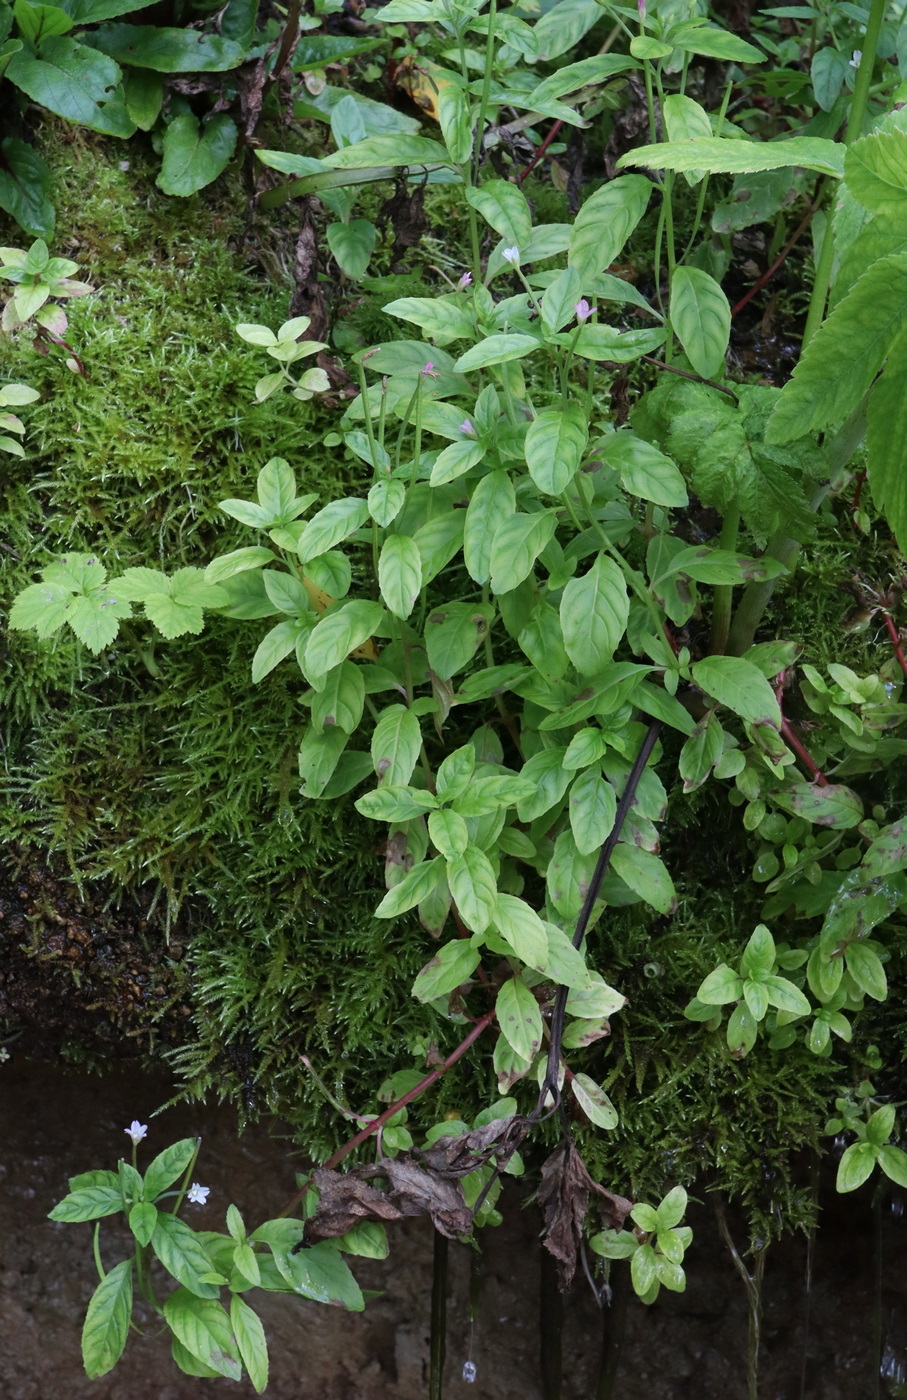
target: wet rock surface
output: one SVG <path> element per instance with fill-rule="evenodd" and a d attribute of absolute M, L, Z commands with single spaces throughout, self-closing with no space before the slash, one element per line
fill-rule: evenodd
<path fill-rule="evenodd" d="M 112 1166 L 129 1145 L 122 1129 L 136 1116 L 150 1125 L 144 1160 L 175 1138 L 200 1133 L 203 1139 L 197 1178 L 212 1189 L 207 1205 L 196 1208 L 191 1223 L 222 1229 L 225 1205 L 235 1201 L 251 1225 L 278 1212 L 295 1190 L 294 1173 L 305 1165 L 277 1123 L 259 1124 L 238 1138 L 233 1110 L 182 1104 L 151 1116 L 175 1092 L 171 1083 L 129 1070 L 94 1077 L 30 1064 L 19 1057 L 0 1067 L 0 1390 L 5 1400 L 180 1400 L 223 1393 L 245 1399 L 252 1387 L 186 1377 L 176 1369 L 162 1336 L 130 1337 L 125 1358 L 109 1376 L 89 1382 L 82 1371 L 79 1340 L 83 1312 L 96 1282 L 89 1225 L 58 1225 L 45 1216 L 66 1189 L 66 1177 L 92 1166 Z M 272 1400 L 424 1400 L 427 1389 L 432 1240 L 428 1225 L 417 1220 L 393 1229 L 387 1261 L 352 1261 L 362 1287 L 381 1291 L 361 1315 L 276 1295 L 255 1295 L 270 1338 Z M 789 1239 L 769 1251 L 765 1273 L 761 1396 L 769 1400 L 864 1400 L 872 1394 L 873 1255 L 871 1197 L 830 1199 L 816 1246 L 804 1375 L 806 1241 Z M 715 1228 L 708 1200 L 689 1214 L 697 1234 L 688 1257 L 690 1286 L 684 1295 L 664 1294 L 651 1309 L 630 1300 L 614 1400 L 744 1400 L 747 1326 L 744 1291 Z M 538 1215 L 513 1192 L 505 1204 L 505 1225 L 485 1232 L 479 1316 L 470 1341 L 469 1298 L 473 1250 L 451 1245 L 445 1400 L 541 1400 Z M 891 1396 L 907 1371 L 904 1268 L 906 1238 L 898 1192 L 883 1205 L 883 1368 Z M 593 1400 L 605 1321 L 581 1276 L 565 1303 L 563 1400 Z M 102 1229 L 102 1255 L 107 1268 L 125 1254 L 125 1234 L 109 1224 Z M 477 1367 L 473 1384 L 462 1379 L 468 1359 Z M 741 1245 L 741 1221 L 730 1221 Z"/>

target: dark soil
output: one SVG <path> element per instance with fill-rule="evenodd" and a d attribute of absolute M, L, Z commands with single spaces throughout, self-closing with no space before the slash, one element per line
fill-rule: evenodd
<path fill-rule="evenodd" d="M 131 1071 L 95 1076 L 55 1071 L 16 1059 L 0 1067 L 0 1390 L 5 1400 L 182 1400 L 222 1393 L 251 1398 L 250 1386 L 185 1377 L 173 1365 L 163 1336 L 130 1337 L 125 1358 L 110 1376 L 90 1383 L 83 1375 L 78 1345 L 83 1312 L 95 1283 L 90 1226 L 51 1224 L 45 1214 L 66 1190 L 66 1176 L 93 1166 L 112 1166 L 127 1142 L 122 1130 L 135 1116 L 149 1124 L 146 1158 L 175 1138 L 199 1132 L 204 1137 L 197 1178 L 212 1188 L 207 1206 L 198 1208 L 192 1222 L 222 1229 L 225 1206 L 233 1200 L 252 1223 L 278 1212 L 294 1190 L 294 1171 L 304 1165 L 275 1122 L 237 1137 L 233 1111 L 182 1105 L 151 1116 L 173 1087 Z M 417 1220 L 393 1231 L 388 1261 L 352 1261 L 362 1287 L 382 1290 L 361 1315 L 274 1295 L 255 1295 L 270 1341 L 272 1400 L 426 1400 L 432 1240 L 429 1228 Z M 809 1333 L 804 1345 L 806 1242 L 801 1237 L 772 1247 L 768 1253 L 764 1289 L 762 1400 L 868 1400 L 873 1394 L 873 1225 L 869 1194 L 830 1199 L 815 1250 Z M 690 1212 L 696 1235 L 688 1257 L 689 1289 L 683 1296 L 665 1294 L 648 1310 L 631 1298 L 613 1400 L 745 1400 L 747 1302 L 706 1202 Z M 472 1250 L 451 1246 L 445 1400 L 541 1400 L 538 1216 L 513 1193 L 504 1203 L 505 1226 L 485 1231 L 480 1315 L 470 1347 L 468 1304 Z M 882 1368 L 890 1384 L 907 1374 L 907 1238 L 898 1195 L 883 1204 Z M 594 1400 L 602 1339 L 614 1316 L 599 1310 L 582 1278 L 566 1301 L 563 1334 L 563 1400 Z M 101 1237 L 105 1265 L 116 1263 L 122 1243 L 112 1225 Z M 462 1380 L 463 1363 L 471 1359 L 478 1369 L 474 1385 Z M 550 1296 L 544 1305 L 549 1323 L 559 1306 Z M 739 1244 L 745 1243 L 742 1223 L 731 1219 Z"/>

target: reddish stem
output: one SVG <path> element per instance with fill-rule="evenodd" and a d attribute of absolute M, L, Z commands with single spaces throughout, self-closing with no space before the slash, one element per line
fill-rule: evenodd
<path fill-rule="evenodd" d="M 858 510 L 860 503 L 863 486 L 866 480 L 867 474 L 865 467 L 858 475 L 856 483 L 856 487 L 851 509 L 854 513 Z"/>
<path fill-rule="evenodd" d="M 755 283 L 733 308 L 731 314 L 735 315 L 745 307 L 750 301 L 771 279 L 780 268 L 794 246 L 808 227 L 816 211 L 816 207 L 811 207 L 808 211 L 790 239 L 767 271 L 761 275 Z"/>
<path fill-rule="evenodd" d="M 903 673 L 907 677 L 907 661 L 903 651 L 899 634 L 893 620 L 887 611 L 883 611 L 882 615 L 896 656 Z"/>
<path fill-rule="evenodd" d="M 333 1153 L 323 1165 L 324 1170 L 333 1168 L 351 1152 L 384 1126 L 404 1107 L 419 1097 L 462 1057 L 495 1018 L 495 1008 L 493 1007 L 476 1021 L 467 1035 L 439 1066 L 433 1070 Z M 311 1176 L 281 1211 L 280 1216 L 286 1216 L 306 1194 L 312 1184 Z"/>
<path fill-rule="evenodd" d="M 781 728 L 780 732 L 785 741 L 807 769 L 813 781 L 822 786 L 828 786 L 828 779 L 817 765 L 793 730 L 788 720 L 782 716 Z"/>
<path fill-rule="evenodd" d="M 545 138 L 534 153 L 530 163 L 519 173 L 518 180 L 521 184 L 543 158 L 546 152 L 563 125 L 561 120 L 557 118 L 553 123 Z"/>

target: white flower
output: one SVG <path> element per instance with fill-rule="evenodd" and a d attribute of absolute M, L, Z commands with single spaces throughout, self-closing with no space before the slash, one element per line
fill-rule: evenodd
<path fill-rule="evenodd" d="M 197 1183 L 193 1183 L 187 1194 L 187 1200 L 192 1203 L 202 1205 L 206 1203 L 211 1188 L 203 1186 Z"/>
<path fill-rule="evenodd" d="M 858 50 L 854 50 L 848 65 L 857 70 L 859 68 L 862 57 L 862 51 Z"/>
<path fill-rule="evenodd" d="M 129 1128 L 124 1130 L 131 1139 L 133 1144 L 137 1144 L 143 1140 L 147 1133 L 147 1125 L 143 1125 L 137 1120 L 133 1120 Z"/>
<path fill-rule="evenodd" d="M 515 246 L 502 249 L 502 256 L 510 263 L 518 266 L 520 261 L 519 249 Z"/>

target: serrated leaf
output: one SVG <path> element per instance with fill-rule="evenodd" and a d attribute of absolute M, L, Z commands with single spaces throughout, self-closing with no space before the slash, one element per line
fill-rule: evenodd
<path fill-rule="evenodd" d="M 884 515 L 902 550 L 907 549 L 907 397 L 902 389 L 907 379 L 907 331 L 903 331 L 890 346 L 884 371 L 873 389 L 869 407 L 867 443 L 868 453 L 868 474 L 874 502 Z"/>
<path fill-rule="evenodd" d="M 848 190 L 864 207 L 874 212 L 903 217 L 907 209 L 907 131 L 896 127 L 884 131 L 878 131 L 853 143 L 848 147 L 845 159 L 845 178 Z"/>
<path fill-rule="evenodd" d="M 804 350 L 791 380 L 786 384 L 766 430 L 766 442 L 781 443 L 792 441 L 811 431 L 823 429 L 846 418 L 859 404 L 895 343 L 902 337 L 907 308 L 907 252 L 886 255 L 868 268 L 826 318 Z M 847 354 L 842 356 L 841 345 L 847 345 Z M 903 363 L 903 347 L 899 359 Z"/>
<path fill-rule="evenodd" d="M 133 1288 L 133 1261 L 129 1259 L 122 1262 L 109 1271 L 96 1288 L 90 1301 L 82 1331 L 81 1344 L 83 1362 L 88 1379 L 96 1379 L 108 1373 L 115 1365 L 124 1350 L 132 1308 Z"/>
<path fill-rule="evenodd" d="M 710 172 L 735 174 L 777 169 L 786 166 L 798 166 L 840 179 L 844 172 L 844 146 L 838 143 L 817 137 L 798 137 L 769 142 L 761 142 L 717 137 L 703 138 L 638 147 L 619 158 L 616 167 L 638 166 L 679 171 L 702 169 Z"/>

